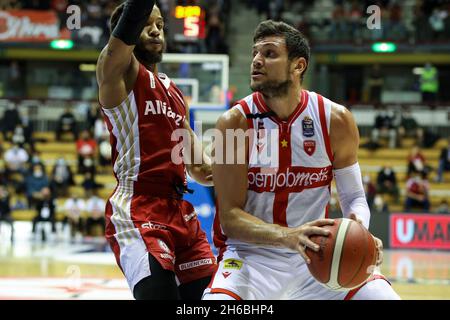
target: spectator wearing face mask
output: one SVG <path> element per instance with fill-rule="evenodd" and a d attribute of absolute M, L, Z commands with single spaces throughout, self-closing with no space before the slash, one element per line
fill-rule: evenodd
<path fill-rule="evenodd" d="M 44 187 L 40 192 L 36 193 L 36 215 L 33 220 L 32 228 L 32 232 L 35 233 L 38 222 L 51 222 L 51 229 L 52 233 L 56 233 L 56 220 L 55 216 L 56 208 L 54 198 L 51 191 L 49 187 Z M 45 241 L 47 236 L 43 232 L 43 240 Z"/>
<path fill-rule="evenodd" d="M 48 179 L 45 174 L 44 167 L 40 164 L 36 164 L 31 167 L 30 173 L 26 176 L 25 181 L 25 187 L 28 204 L 30 208 L 34 205 L 41 195 L 42 190 L 49 187 L 49 183 Z"/>
<path fill-rule="evenodd" d="M 395 123 L 395 117 L 393 113 L 384 110 L 378 114 L 375 120 L 374 127 L 372 131 L 372 142 L 378 144 L 380 138 L 389 138 L 389 148 L 395 148 L 397 140 L 397 129 Z"/>
<path fill-rule="evenodd" d="M 94 157 L 96 154 L 97 144 L 95 140 L 91 138 L 88 130 L 84 130 L 81 134 L 79 139 L 76 144 L 77 151 L 78 157 L 78 172 L 81 173 L 92 170 L 95 166 L 93 162 Z"/>
<path fill-rule="evenodd" d="M 60 117 L 58 121 L 57 128 L 55 133 L 57 141 L 61 141 L 62 135 L 64 133 L 68 133 L 68 132 L 72 133 L 74 140 L 77 140 L 78 136 L 78 132 L 76 119 L 70 108 L 66 108 L 64 112 Z"/>
<path fill-rule="evenodd" d="M 406 137 L 412 137 L 416 139 L 416 144 L 422 146 L 423 146 L 424 130 L 419 125 L 415 118 L 412 115 L 411 111 L 406 110 L 401 113 L 401 119 L 399 129 L 399 140 L 402 141 Z"/>
<path fill-rule="evenodd" d="M 398 188 L 396 175 L 394 171 L 391 166 L 385 164 L 378 173 L 377 178 L 377 190 L 378 194 L 388 194 L 394 197 L 396 203 L 399 201 L 399 188 Z"/>
<path fill-rule="evenodd" d="M 73 175 L 72 171 L 66 160 L 62 157 L 56 161 L 51 174 L 51 185 L 53 190 L 55 191 L 56 197 L 68 197 L 68 191 L 69 187 L 75 184 L 74 182 Z"/>
<path fill-rule="evenodd" d="M 416 209 L 426 213 L 430 211 L 429 192 L 429 184 L 426 178 L 426 174 L 416 171 L 414 171 L 412 175 L 408 180 L 406 186 L 406 198 L 404 211 L 408 212 L 412 210 L 412 209 Z"/>
<path fill-rule="evenodd" d="M 34 165 L 39 164 L 45 169 L 45 166 L 41 156 L 40 152 L 36 151 L 31 152 L 30 156 L 29 157 L 28 163 L 30 168 Z"/>

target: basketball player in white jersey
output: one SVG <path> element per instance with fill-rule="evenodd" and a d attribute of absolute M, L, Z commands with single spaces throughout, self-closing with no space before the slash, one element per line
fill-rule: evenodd
<path fill-rule="evenodd" d="M 246 141 L 246 163 L 213 164 L 213 177 L 218 200 L 218 210 L 214 233 L 215 243 L 220 249 L 218 269 L 203 296 L 204 300 L 262 299 L 400 299 L 387 281 L 378 271 L 363 285 L 350 291 L 332 291 L 314 279 L 307 268 L 309 258 L 305 252 L 306 246 L 317 252 L 319 247 L 308 238 L 314 235 L 327 235 L 328 231 L 323 226 L 335 223 L 331 219 L 327 219 L 332 177 L 335 177 L 342 210 L 345 217 L 354 219 L 369 228 L 370 213 L 365 197 L 357 155 L 359 136 L 354 119 L 347 109 L 313 92 L 302 89 L 302 79 L 307 68 L 310 52 L 308 42 L 298 30 L 284 23 L 269 20 L 261 23 L 255 31 L 251 72 L 251 88 L 254 93 L 240 101 L 217 121 L 216 127 L 226 136 L 226 130 L 253 129 L 253 133 Z M 382 260 L 382 242 L 376 238 L 379 265 Z M 236 144 L 232 149 L 220 149 L 226 153 L 238 154 L 240 146 Z M 275 154 L 269 155 L 270 161 L 265 161 L 263 155 L 267 149 L 275 150 Z"/>

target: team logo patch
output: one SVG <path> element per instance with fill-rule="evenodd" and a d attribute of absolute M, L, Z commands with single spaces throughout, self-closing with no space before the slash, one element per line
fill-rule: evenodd
<path fill-rule="evenodd" d="M 226 278 L 231 275 L 231 272 L 222 272 L 223 277 Z"/>
<path fill-rule="evenodd" d="M 303 136 L 308 137 L 313 137 L 314 135 L 314 123 L 312 119 L 308 116 L 305 116 L 303 120 L 302 119 L 302 124 Z"/>
<path fill-rule="evenodd" d="M 239 270 L 242 268 L 243 262 L 239 260 L 233 259 L 227 259 L 225 260 L 224 261 L 224 269 L 234 269 Z"/>
<path fill-rule="evenodd" d="M 160 239 L 157 240 L 159 245 L 166 253 L 170 253 L 170 250 L 166 243 Z"/>
<path fill-rule="evenodd" d="M 316 142 L 312 140 L 308 140 L 304 141 L 304 149 L 306 153 L 310 156 L 312 156 L 314 154 L 316 147 Z"/>

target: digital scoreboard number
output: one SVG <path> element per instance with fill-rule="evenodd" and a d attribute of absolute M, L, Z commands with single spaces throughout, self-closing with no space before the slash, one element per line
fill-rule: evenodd
<path fill-rule="evenodd" d="M 176 6 L 173 11 L 171 18 L 170 32 L 172 35 L 174 40 L 177 41 L 194 42 L 205 38 L 205 11 L 201 7 L 197 6 Z"/>

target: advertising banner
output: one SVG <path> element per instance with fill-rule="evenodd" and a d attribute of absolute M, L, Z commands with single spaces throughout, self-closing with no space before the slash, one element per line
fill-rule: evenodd
<path fill-rule="evenodd" d="M 450 215 L 420 214 L 413 214 L 404 213 L 400 214 L 391 214 L 390 219 L 390 247 L 393 248 L 430 249 L 450 249 Z"/>
<path fill-rule="evenodd" d="M 70 39 L 70 32 L 66 29 L 60 31 L 58 18 L 54 11 L 21 10 L 0 11 L 0 42 L 46 42 L 57 39 Z"/>

